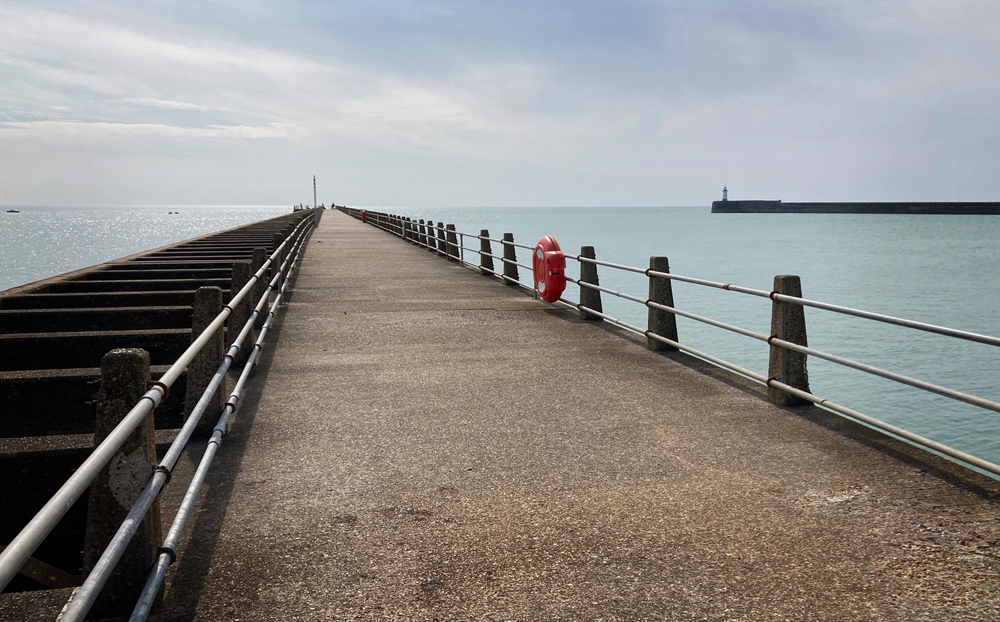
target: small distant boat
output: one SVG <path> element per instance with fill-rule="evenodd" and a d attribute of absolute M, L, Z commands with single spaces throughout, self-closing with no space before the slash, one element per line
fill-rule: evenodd
<path fill-rule="evenodd" d="M 6 210 L 6 213 L 20 213 L 19 210 L 13 209 L 8 209 L 10 210 Z"/>

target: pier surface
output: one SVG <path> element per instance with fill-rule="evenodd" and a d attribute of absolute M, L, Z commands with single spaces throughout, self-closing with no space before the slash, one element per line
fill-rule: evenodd
<path fill-rule="evenodd" d="M 216 460 L 192 531 L 170 573 L 163 620 L 1000 620 L 1000 511 L 994 491 L 962 486 L 823 424 L 812 409 L 793 411 L 771 406 L 756 392 L 682 355 L 657 355 L 602 323 L 589 323 L 344 215 L 327 211 L 309 245 L 274 344 Z"/>

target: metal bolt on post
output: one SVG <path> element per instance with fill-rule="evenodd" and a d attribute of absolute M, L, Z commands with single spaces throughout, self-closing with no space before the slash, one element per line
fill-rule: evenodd
<path fill-rule="evenodd" d="M 514 238 L 512 233 L 504 233 L 502 239 L 503 246 L 504 268 L 505 284 L 509 286 L 517 286 L 519 281 L 519 275 L 518 266 L 513 262 L 516 262 L 516 247 L 513 246 Z"/>
<path fill-rule="evenodd" d="M 579 295 L 580 305 L 599 312 L 603 312 L 601 292 L 581 285 Z M 580 261 L 580 282 L 595 285 L 599 285 L 598 273 L 596 264 Z M 582 246 L 580 254 L 581 258 L 596 259 L 595 251 L 593 246 Z M 581 309 L 580 314 L 581 319 L 589 321 L 601 321 L 601 317 Z"/>
<path fill-rule="evenodd" d="M 185 400 L 185 416 L 190 414 L 213 377 L 224 355 L 223 344 L 223 330 L 221 326 L 217 331 L 188 365 Z M 200 287 L 195 293 L 192 322 L 192 342 L 196 340 L 218 315 L 222 309 L 222 288 L 214 287 Z M 219 412 L 224 408 L 229 393 L 225 377 L 213 399 L 212 406 L 207 412 Z M 195 433 L 210 435 L 215 423 L 211 416 L 204 416 L 199 422 Z"/>
<path fill-rule="evenodd" d="M 84 577 L 91 572 L 153 473 L 157 461 L 154 434 L 153 414 L 149 412 L 144 421 L 130 435 L 110 462 L 100 473 L 90 488 L 85 535 L 83 565 Z M 143 589 L 150 568 L 155 561 L 162 536 L 159 500 L 155 500 L 91 609 L 91 616 L 101 618 L 128 615 Z M 147 351 L 140 349 L 115 349 L 101 359 L 101 380 L 95 427 L 95 446 L 102 442 L 147 391 L 150 379 L 150 358 Z"/>
<path fill-rule="evenodd" d="M 489 239 L 489 231 L 486 229 L 482 229 L 480 235 L 480 258 L 481 274 L 485 276 L 493 276 L 494 267 L 491 243 Z"/>
<path fill-rule="evenodd" d="M 648 330 L 652 333 L 679 343 L 675 314 L 666 311 L 665 310 L 648 307 Z M 671 280 L 649 275 L 649 291 L 648 297 L 651 302 L 674 308 Z M 668 257 L 651 257 L 649 264 L 650 271 L 670 273 Z M 677 348 L 647 336 L 647 349 L 654 351 L 665 351 L 676 350 Z"/>
<path fill-rule="evenodd" d="M 768 377 L 806 392 L 810 392 L 807 369 L 807 355 L 770 344 Z M 803 306 L 772 299 L 771 336 L 779 339 L 808 347 Z M 792 275 L 779 275 L 774 277 L 774 293 L 802 298 L 802 293 L 800 277 Z M 773 387 L 768 386 L 768 397 L 771 402 L 780 406 L 794 406 L 810 404 L 808 401 Z"/>

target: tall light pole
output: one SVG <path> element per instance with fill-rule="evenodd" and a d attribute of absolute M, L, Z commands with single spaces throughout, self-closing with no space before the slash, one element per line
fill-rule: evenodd
<path fill-rule="evenodd" d="M 316 198 L 317 194 L 316 193 L 316 178 L 315 174 L 313 178 L 314 194 L 314 209 L 317 207 L 317 203 Z"/>

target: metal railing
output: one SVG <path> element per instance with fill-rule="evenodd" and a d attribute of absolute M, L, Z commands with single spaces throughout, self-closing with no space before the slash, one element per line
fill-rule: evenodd
<path fill-rule="evenodd" d="M 455 231 L 454 226 L 419 222 L 398 215 L 367 211 L 366 218 L 368 223 L 469 267 L 500 278 L 534 292 L 534 287 L 508 275 L 506 267 L 513 266 L 531 271 L 532 267 L 516 262 L 515 248 L 533 251 L 535 247 L 513 242 L 513 238 L 503 239 Z M 557 304 L 587 313 L 631 332 L 680 350 L 757 382 L 892 435 L 993 475 L 1000 477 L 999 465 L 859 412 L 816 395 L 802 387 L 784 382 L 774 376 L 764 375 L 696 349 L 647 328 L 638 326 L 578 302 L 560 298 Z M 775 335 L 757 332 L 600 285 L 582 278 L 576 279 L 567 276 L 567 281 L 586 289 L 605 294 L 767 343 L 771 347 L 799 353 L 1000 414 L 1000 402 L 967 393 L 825 352 Z M 565 257 L 578 262 L 646 276 L 650 279 L 681 282 L 769 300 L 774 304 L 779 303 L 812 308 L 991 346 L 1000 346 L 1000 338 L 808 299 L 802 297 L 604 261 L 567 253 Z M 504 245 L 504 256 L 464 246 L 466 238 Z M 486 257 L 502 262 L 506 269 L 502 272 L 483 266 Z M 480 259 L 479 265 L 465 260 L 464 251 L 475 253 Z M 360 218 L 361 210 L 342 208 L 347 214 Z"/>
<path fill-rule="evenodd" d="M 170 478 L 174 467 L 224 378 L 231 364 L 275 288 L 280 288 L 237 386 L 240 391 L 251 369 L 256 362 L 263 344 L 263 338 L 287 287 L 287 279 L 317 219 L 306 217 L 301 219 L 289 235 L 265 260 L 258 270 L 184 352 L 152 386 L 64 484 L 0 554 L 0 592 L 4 588 L 75 502 L 89 487 L 131 434 L 160 403 L 172 385 L 196 356 L 222 327 L 237 306 L 252 293 L 258 282 L 278 259 L 284 257 L 283 263 L 275 266 L 274 275 L 258 300 L 249 320 L 245 323 L 208 385 L 123 522 L 80 588 L 74 595 L 60 619 L 66 621 L 83 620 L 105 584 L 152 504 Z M 227 420 L 232 411 L 228 402 L 222 418 Z M 230 399 L 234 411 L 238 394 Z M 213 434 L 210 444 L 222 442 Z M 169 550 L 173 562 L 175 542 Z"/>

